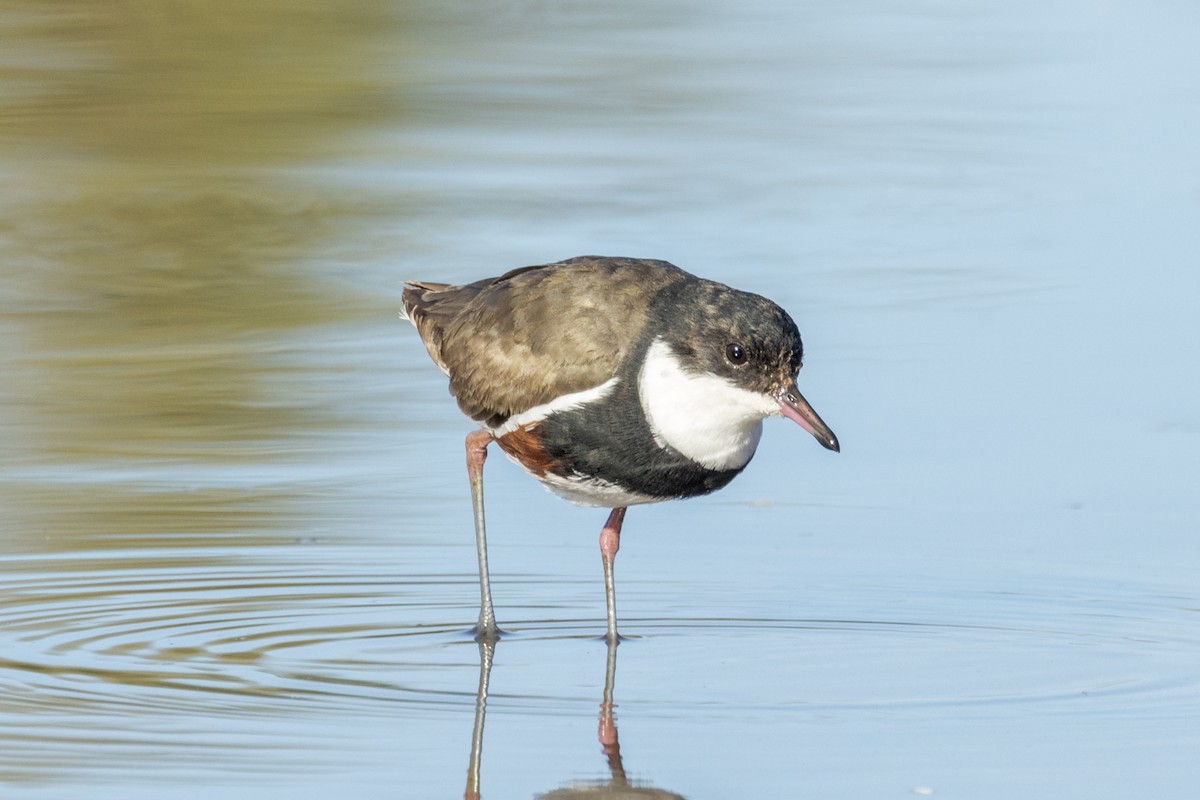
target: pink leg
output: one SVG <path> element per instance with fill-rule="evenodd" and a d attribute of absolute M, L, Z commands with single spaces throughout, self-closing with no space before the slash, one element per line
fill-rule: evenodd
<path fill-rule="evenodd" d="M 487 457 L 487 447 L 495 439 L 487 430 L 475 430 L 466 437 L 466 445 L 468 472 L 472 482 L 482 479 L 482 470 Z"/>
<path fill-rule="evenodd" d="M 607 639 L 611 644 L 619 641 L 616 624 L 615 589 L 613 570 L 615 556 L 619 549 L 620 535 L 626 508 L 622 507 L 613 509 L 600 535 L 600 546 L 604 570 L 607 612 Z"/>
<path fill-rule="evenodd" d="M 499 631 L 497 627 L 491 598 L 484 513 L 482 472 L 487 455 L 487 447 L 495 438 L 485 430 L 476 430 L 466 437 L 466 459 L 471 488 L 478 557 L 481 599 L 479 619 L 476 628 L 476 638 L 481 641 L 495 641 L 498 637 Z"/>

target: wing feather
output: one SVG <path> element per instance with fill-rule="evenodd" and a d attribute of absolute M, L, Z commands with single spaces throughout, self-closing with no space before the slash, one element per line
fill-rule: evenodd
<path fill-rule="evenodd" d="M 489 427 L 496 427 L 509 417 L 565 394 L 596 387 L 613 377 L 626 354 L 635 346 L 647 323 L 648 298 L 689 275 L 665 261 L 586 256 L 552 264 L 520 268 L 499 277 L 459 286 L 424 282 L 409 282 L 402 296 L 406 314 L 416 327 L 433 360 L 449 375 L 451 390 L 464 414 Z"/>

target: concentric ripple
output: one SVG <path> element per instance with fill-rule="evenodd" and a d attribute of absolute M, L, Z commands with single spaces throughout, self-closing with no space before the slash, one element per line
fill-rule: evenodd
<path fill-rule="evenodd" d="M 244 761 L 260 774 L 346 766 L 364 757 L 354 732 L 369 724 L 379 737 L 402 731 L 409 745 L 436 746 L 412 732 L 445 729 L 465 741 L 471 729 L 480 666 L 478 650 L 464 629 L 473 616 L 474 575 L 400 573 L 370 549 L 269 548 L 270 557 L 199 550 L 8 558 L 0 571 L 0 722 L 0 771 L 10 775 L 82 771 L 90 776 L 120 763 L 175 770 L 219 763 L 227 770 Z M 629 580 L 616 686 L 625 718 L 670 725 L 718 719 L 750 725 L 894 717 L 991 721 L 1031 714 L 1074 715 L 1118 726 L 1125 719 L 1181 721 L 1200 713 L 1194 655 L 1200 648 L 1196 603 L 1149 587 L 1057 580 L 1052 587 L 1029 580 L 1013 591 L 988 591 L 969 586 L 854 586 L 844 592 L 837 614 L 808 618 L 737 615 L 705 617 L 638 614 L 664 595 L 687 600 L 683 588 Z M 534 729 L 549 717 L 593 718 L 606 665 L 600 618 L 553 598 L 571 597 L 572 580 L 498 575 L 504 636 L 496 649 L 488 709 Z M 320 740 L 319 766 L 311 753 Z"/>
<path fill-rule="evenodd" d="M 364 713 L 393 713 L 394 703 L 459 709 L 472 698 L 469 675 L 478 663 L 464 628 L 471 615 L 471 575 L 399 576 L 380 569 L 317 563 L 302 547 L 268 563 L 215 561 L 184 553 L 9 560 L 0 582 L 0 697 L 10 711 L 100 705 L 126 713 L 194 709 L 242 716 L 325 707 Z M 648 656 L 639 669 L 648 677 L 646 703 L 663 712 L 705 702 L 706 691 L 688 689 L 689 674 L 671 675 L 682 660 L 703 663 L 719 650 L 738 675 L 759 674 L 757 679 L 723 681 L 722 704 L 730 708 L 801 707 L 832 709 L 1050 702 L 1080 697 L 1172 707 L 1176 694 L 1195 690 L 1192 655 L 1200 644 L 1195 610 L 1180 598 L 1148 595 L 1139 588 L 1075 587 L 1058 595 L 983 592 L 957 596 L 943 586 L 923 599 L 907 587 L 877 587 L 855 599 L 861 611 L 874 604 L 876 618 L 653 617 L 622 615 L 630 657 Z M 582 699 L 575 691 L 556 692 L 541 665 L 553 673 L 564 657 L 562 640 L 595 640 L 602 628 L 596 618 L 578 618 L 578 609 L 545 607 L 556 587 L 500 577 L 506 595 L 523 594 L 544 618 L 513 619 L 523 608 L 510 608 L 500 652 L 523 665 L 515 683 L 539 687 L 513 692 L 514 704 L 530 710 Z M 903 593 L 907 604 L 890 619 L 877 616 L 890 592 Z M 709 671 L 700 671 L 696 680 L 712 681 Z"/>
<path fill-rule="evenodd" d="M 206 561 L 177 553 L 148 567 L 145 553 L 82 559 L 21 559 L 19 570 L 7 570 L 0 582 L 0 626 L 4 639 L 0 655 L 0 692 L 9 706 L 50 709 L 79 704 L 101 704 L 134 713 L 140 708 L 263 713 L 275 698 L 296 710 L 298 703 L 342 702 L 348 697 L 398 699 L 412 694 L 396 677 L 432 665 L 428 662 L 405 664 L 394 643 L 404 636 L 448 632 L 453 626 L 402 627 L 414 604 L 428 610 L 427 601 L 409 601 L 415 587 L 397 576 L 349 571 L 345 564 L 332 571 L 305 561 L 287 566 Z M 391 680 L 380 679 L 375 670 L 391 675 Z"/>

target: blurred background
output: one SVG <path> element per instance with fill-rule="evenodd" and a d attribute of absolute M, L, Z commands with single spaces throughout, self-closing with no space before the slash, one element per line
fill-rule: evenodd
<path fill-rule="evenodd" d="M 644 2 L 44 3 L 9 0 L 0 11 L 0 777 L 6 798 L 325 797 L 334 789 L 370 798 L 455 796 L 463 785 L 478 705 L 479 652 L 466 634 L 478 598 L 462 438 L 470 429 L 398 308 L 404 278 L 460 282 L 582 254 L 649 256 L 775 299 L 797 318 L 807 346 L 801 389 L 843 441 L 835 457 L 794 426 L 769 422 L 756 462 L 720 495 L 631 511 L 617 569 L 624 634 L 616 690 L 626 763 L 633 783 L 692 798 L 796 796 L 1183 797 L 1199 783 L 1198 561 L 1200 200 L 1200 8 L 1177 2 L 786 3 Z M 498 617 L 512 635 L 497 648 L 482 754 L 482 795 L 514 798 L 616 780 L 595 736 L 606 667 L 597 536 L 604 514 L 562 504 L 500 458 L 491 460 L 488 503 Z"/>

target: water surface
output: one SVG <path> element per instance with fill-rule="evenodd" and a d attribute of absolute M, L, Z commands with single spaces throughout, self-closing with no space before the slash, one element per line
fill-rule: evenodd
<path fill-rule="evenodd" d="M 634 786 L 692 800 L 747 796 L 1188 797 L 1200 783 L 1196 499 L 1200 393 L 1195 374 L 1199 194 L 1196 11 L 1182 4 L 952 3 L 834 7 L 812 4 L 392 4 L 110 5 L 101 11 L 18 2 L 0 16 L 0 171 L 5 187 L 0 235 L 0 562 L 0 777 L 6 798 L 433 797 L 462 794 L 474 759 L 482 797 L 564 797 L 564 787 Z M 769 420 L 756 462 L 716 496 L 631 511 L 616 570 L 625 644 L 606 651 L 597 537 L 603 513 L 564 505 L 499 458 L 487 467 L 495 598 L 507 636 L 490 655 L 465 635 L 478 600 L 461 438 L 469 431 L 411 329 L 396 318 L 403 278 L 458 281 L 584 253 L 656 257 L 775 299 L 797 317 L 808 349 L 801 387 L 844 444 L 835 457 L 787 422 Z"/>

